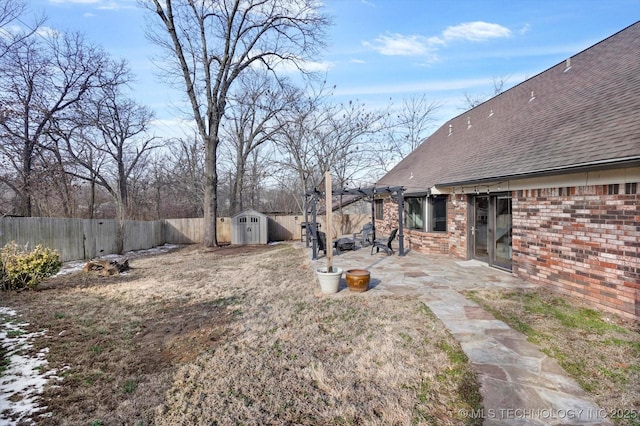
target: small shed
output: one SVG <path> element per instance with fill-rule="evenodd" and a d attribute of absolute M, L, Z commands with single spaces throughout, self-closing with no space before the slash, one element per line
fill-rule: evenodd
<path fill-rule="evenodd" d="M 231 243 L 235 245 L 260 244 L 268 244 L 268 217 L 265 215 L 253 209 L 249 209 L 239 213 L 232 218 L 232 234 Z"/>

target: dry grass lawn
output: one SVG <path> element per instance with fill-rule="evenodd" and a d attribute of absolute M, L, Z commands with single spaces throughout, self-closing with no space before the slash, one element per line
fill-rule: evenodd
<path fill-rule="evenodd" d="M 120 276 L 100 277 L 83 272 L 51 278 L 38 291 L 3 294 L 2 304 L 17 310 L 21 320 L 30 323 L 29 331 L 46 330 L 46 337 L 35 340 L 34 350 L 49 347 L 47 368 L 56 369 L 64 379 L 47 387 L 41 401 L 49 416 L 33 418 L 40 425 L 151 425 L 237 425 L 300 424 L 359 425 L 466 424 L 474 420 L 458 418 L 457 411 L 481 408 L 477 381 L 456 341 L 423 304 L 409 297 L 384 297 L 371 292 L 321 296 L 305 251 L 288 244 L 272 246 L 208 250 L 192 245 L 167 254 L 131 260 L 132 270 Z"/>

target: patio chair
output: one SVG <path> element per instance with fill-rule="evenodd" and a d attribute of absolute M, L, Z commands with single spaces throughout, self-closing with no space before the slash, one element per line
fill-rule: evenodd
<path fill-rule="evenodd" d="M 310 237 L 317 240 L 318 247 L 318 251 L 323 251 L 326 256 L 326 237 L 325 233 L 321 231 L 317 231 L 317 227 L 313 226 L 312 224 L 308 224 L 307 228 L 306 226 L 307 238 Z"/>
<path fill-rule="evenodd" d="M 397 234 L 398 230 L 397 228 L 392 230 L 389 236 L 385 238 L 375 239 L 372 246 L 371 254 L 373 255 L 373 251 L 375 247 L 377 253 L 382 249 L 388 255 L 392 255 L 394 252 L 391 245 Z"/>
<path fill-rule="evenodd" d="M 364 247 L 372 244 L 372 240 L 373 224 L 371 223 L 366 223 L 362 228 L 360 232 L 353 234 L 353 240 L 355 243 L 359 243 L 361 247 Z"/>
<path fill-rule="evenodd" d="M 323 251 L 326 257 L 327 252 L 326 233 L 318 230 L 317 235 L 318 247 L 319 251 Z"/>

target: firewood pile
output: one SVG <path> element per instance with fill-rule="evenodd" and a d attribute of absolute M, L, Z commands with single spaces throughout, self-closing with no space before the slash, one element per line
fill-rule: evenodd
<path fill-rule="evenodd" d="M 87 262 L 83 268 L 83 271 L 88 272 L 94 273 L 103 276 L 107 276 L 116 275 L 121 273 L 130 269 L 128 260 L 123 261 L 125 262 L 120 263 L 116 261 L 100 260 L 92 260 Z"/>

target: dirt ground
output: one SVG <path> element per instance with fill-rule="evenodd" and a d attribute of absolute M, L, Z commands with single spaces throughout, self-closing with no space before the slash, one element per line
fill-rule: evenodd
<path fill-rule="evenodd" d="M 48 347 L 47 366 L 62 378 L 47 385 L 40 401 L 44 414 L 32 418 L 38 425 L 179 425 L 352 424 L 356 425 L 467 424 L 471 420 L 458 418 L 457 412 L 482 407 L 476 379 L 457 343 L 424 305 L 408 297 L 343 292 L 329 296 L 321 295 L 305 251 L 287 243 L 271 246 L 207 249 L 197 246 L 184 247 L 164 255 L 143 257 L 130 260 L 131 270 L 119 276 L 101 277 L 83 271 L 49 279 L 36 291 L 3 294 L 2 304 L 16 310 L 21 320 L 29 323 L 29 331 L 46 330 L 45 337 L 34 340 L 33 352 Z"/>

